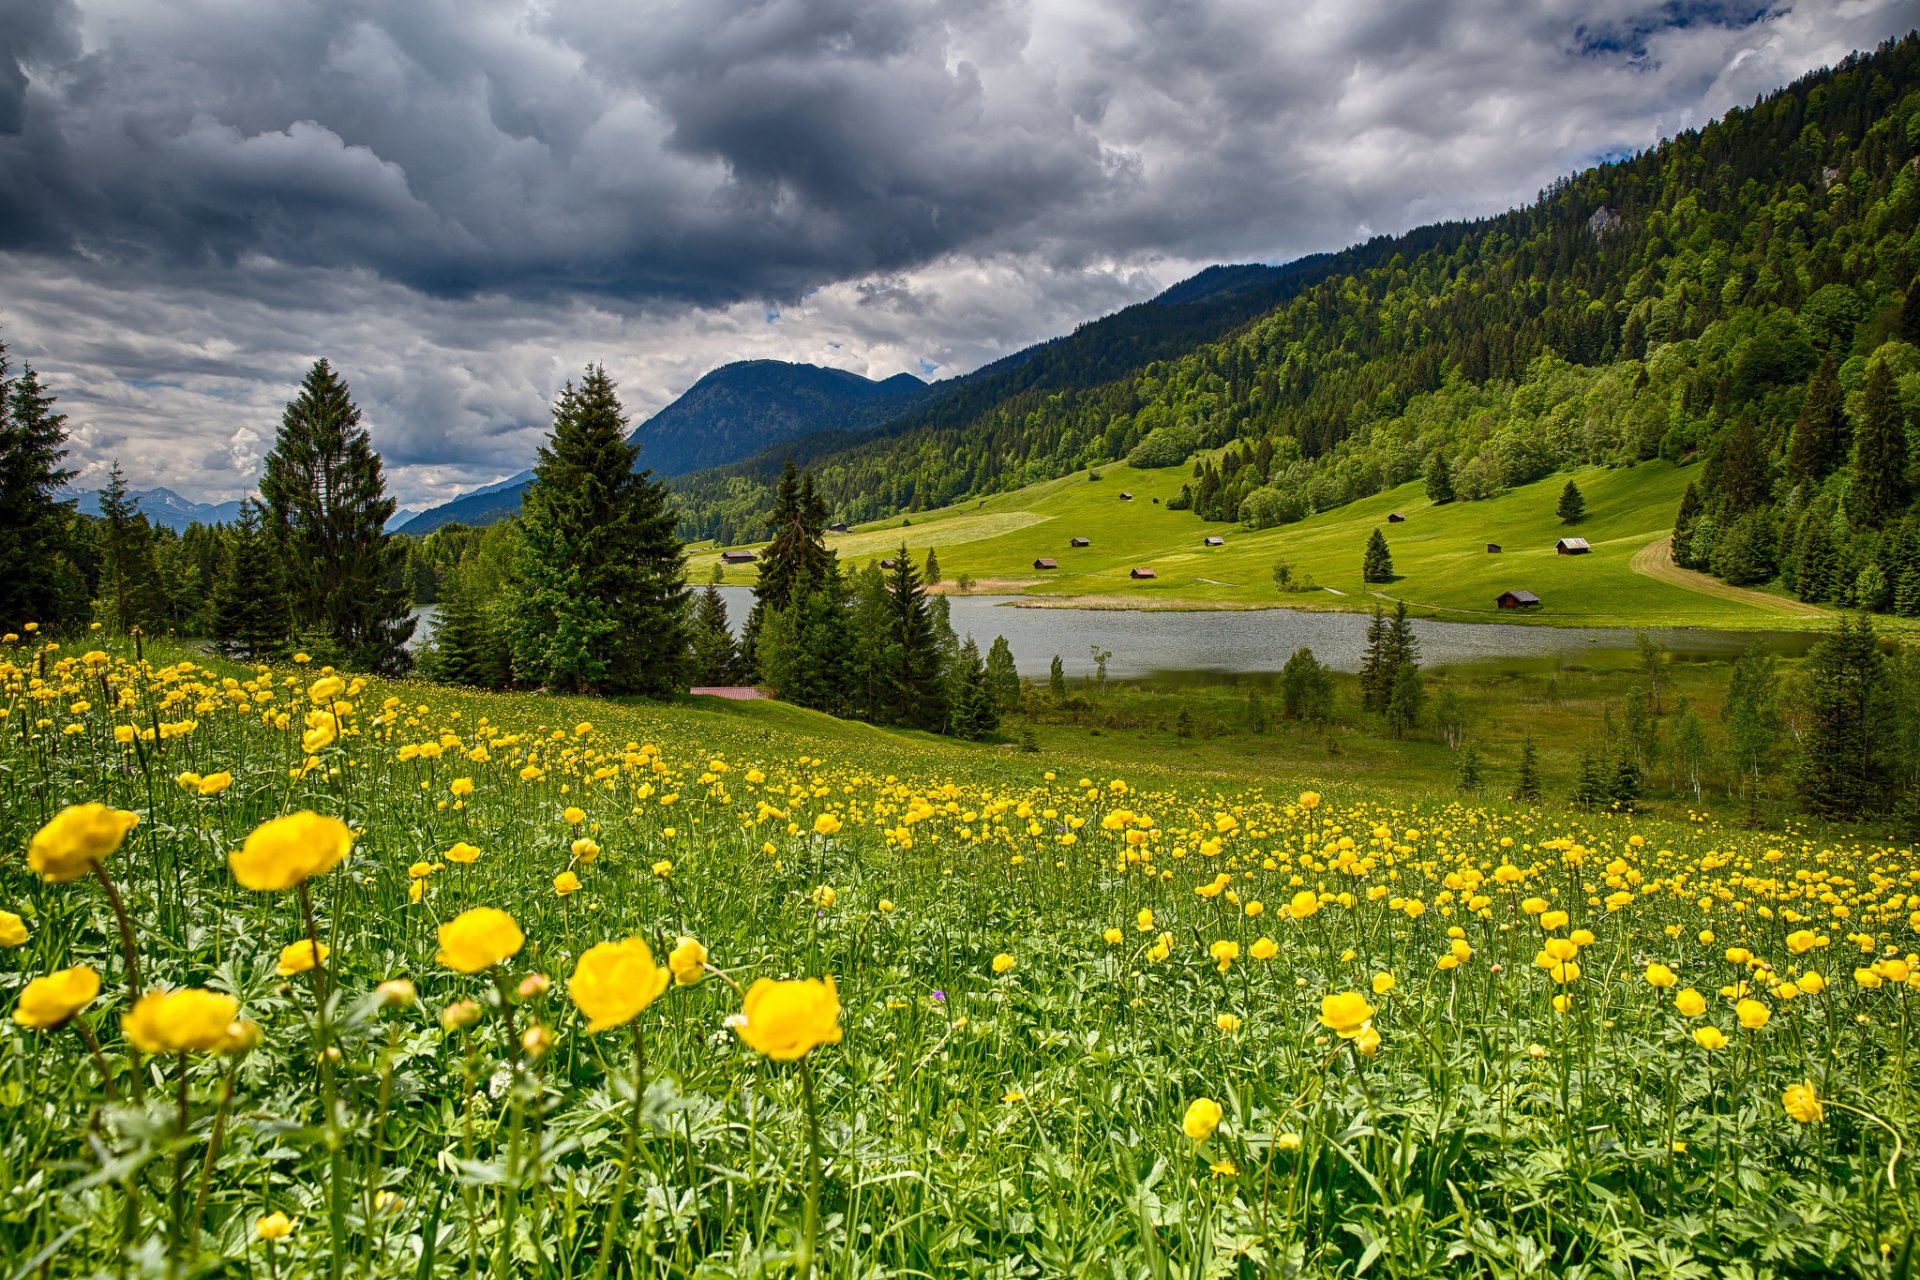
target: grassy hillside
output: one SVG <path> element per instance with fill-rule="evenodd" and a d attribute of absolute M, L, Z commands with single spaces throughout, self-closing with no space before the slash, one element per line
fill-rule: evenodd
<path fill-rule="evenodd" d="M 1558 474 L 1484 501 L 1431 505 L 1415 482 L 1291 525 L 1255 532 L 1211 522 L 1165 505 L 1189 478 L 1187 467 L 1140 471 L 1124 464 L 1087 471 L 939 511 L 864 526 L 827 540 L 847 563 L 890 555 L 904 542 L 917 560 L 934 548 L 949 587 L 963 572 L 976 580 L 976 590 L 1031 595 L 1038 601 L 1132 608 L 1260 607 L 1367 609 L 1379 600 L 1405 599 L 1416 612 L 1449 618 L 1590 625 L 1776 628 L 1818 625 L 1826 615 L 1765 594 L 1723 598 L 1636 572 L 1633 558 L 1668 535 L 1679 498 L 1693 469 L 1651 462 Z M 1375 526 L 1387 536 L 1398 577 L 1390 584 L 1369 586 L 1361 581 L 1362 551 Z M 1555 507 L 1569 473 L 1586 496 L 1587 517 L 1572 530 L 1557 521 Z M 1282 594 L 1273 583 L 1273 566 L 1284 559 L 1323 590 Z M 1528 589 L 1542 598 L 1543 607 L 1523 614 L 1496 610 L 1494 598 L 1507 589 Z M 1557 555 L 1554 542 L 1569 533 L 1589 539 L 1594 551 L 1583 558 Z M 710 572 L 718 550 L 702 550 L 692 560 L 696 581 Z M 726 570 L 729 583 L 751 582 L 753 570 L 749 565 Z M 1131 580 L 1135 566 L 1153 567 L 1155 581 Z M 1060 568 L 1036 572 L 1033 560 L 1053 557 Z M 1204 547 L 1208 535 L 1226 539 L 1223 548 Z M 1089 548 L 1070 548 L 1073 537 L 1089 538 Z M 1484 551 L 1488 541 L 1505 548 L 1498 556 Z M 1401 525 L 1388 523 L 1394 511 L 1408 517 Z"/>

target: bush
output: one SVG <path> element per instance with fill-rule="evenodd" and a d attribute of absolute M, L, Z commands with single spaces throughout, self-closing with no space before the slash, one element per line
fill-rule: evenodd
<path fill-rule="evenodd" d="M 1127 462 L 1136 468 L 1145 469 L 1172 467 L 1184 462 L 1199 444 L 1197 434 L 1190 426 L 1171 427 L 1158 427 L 1149 432 L 1127 455 Z"/>

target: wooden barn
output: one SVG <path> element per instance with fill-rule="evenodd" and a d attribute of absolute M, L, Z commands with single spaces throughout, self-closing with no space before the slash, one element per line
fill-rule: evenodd
<path fill-rule="evenodd" d="M 721 553 L 721 563 L 728 565 L 736 565 L 754 562 L 757 558 L 754 552 L 744 550 L 728 550 Z"/>
<path fill-rule="evenodd" d="M 1145 567 L 1136 567 L 1130 571 L 1130 578 L 1137 580 L 1148 580 L 1157 578 L 1155 570 Z"/>
<path fill-rule="evenodd" d="M 1119 494 L 1119 499 L 1123 501 L 1132 501 L 1134 496 L 1130 492 L 1124 491 Z"/>
<path fill-rule="evenodd" d="M 1406 519 L 1404 513 L 1394 512 L 1389 514 L 1388 519 L 1388 523 L 1404 523 Z"/>
<path fill-rule="evenodd" d="M 1084 537 L 1075 537 L 1070 540 L 1070 546 L 1076 548 L 1085 548 L 1090 546 L 1090 540 Z"/>
<path fill-rule="evenodd" d="M 1563 555 L 1580 555 L 1590 553 L 1591 547 L 1585 538 L 1570 537 L 1559 539 L 1555 544 L 1557 553 Z"/>
<path fill-rule="evenodd" d="M 1542 603 L 1539 597 L 1530 591 L 1520 590 L 1508 590 L 1497 597 L 1496 604 L 1501 609 L 1515 609 L 1537 607 Z"/>
<path fill-rule="evenodd" d="M 1503 551 L 1500 544 L 1490 542 L 1484 545 L 1487 554 L 1499 554 Z"/>
<path fill-rule="evenodd" d="M 1033 561 L 1033 568 L 1036 570 L 1052 570 L 1057 569 L 1057 562 L 1051 558 L 1038 558 Z"/>
<path fill-rule="evenodd" d="M 1220 547 L 1225 545 L 1224 538 L 1219 536 L 1207 536 L 1204 540 L 1204 545 L 1210 547 Z"/>
<path fill-rule="evenodd" d="M 884 570 L 890 570 L 897 567 L 897 560 L 892 558 L 887 558 L 880 561 L 880 567 Z"/>
<path fill-rule="evenodd" d="M 842 533 L 846 533 L 850 531 L 850 524 L 843 522 L 829 524 L 827 528 L 827 532 Z"/>

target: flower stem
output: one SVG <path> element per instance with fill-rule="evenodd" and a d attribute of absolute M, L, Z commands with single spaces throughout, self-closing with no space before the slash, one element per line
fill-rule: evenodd
<path fill-rule="evenodd" d="M 804 1056 L 801 1060 L 801 1075 L 808 1126 L 809 1146 L 809 1176 L 803 1226 L 803 1238 L 796 1269 L 802 1280 L 809 1280 L 816 1254 L 822 1179 L 819 1128 L 813 1081 L 809 1062 Z"/>

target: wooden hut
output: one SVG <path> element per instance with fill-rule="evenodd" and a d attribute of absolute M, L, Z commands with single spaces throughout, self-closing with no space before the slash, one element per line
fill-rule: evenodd
<path fill-rule="evenodd" d="M 1040 571 L 1049 570 L 1053 570 L 1057 568 L 1057 562 L 1051 558 L 1036 558 L 1033 562 L 1033 568 Z"/>
<path fill-rule="evenodd" d="M 744 550 L 728 550 L 721 553 L 721 563 L 728 565 L 736 565 L 754 562 L 757 558 L 754 552 Z"/>
<path fill-rule="evenodd" d="M 1119 499 L 1123 501 L 1132 501 L 1134 496 L 1130 492 L 1124 491 L 1119 495 Z"/>
<path fill-rule="evenodd" d="M 846 533 L 850 531 L 850 524 L 843 522 L 833 523 L 828 526 L 828 531 L 836 533 Z"/>
<path fill-rule="evenodd" d="M 1588 554 L 1591 549 L 1587 540 L 1583 538 L 1570 537 L 1560 539 L 1555 543 L 1557 553 L 1563 555 L 1577 555 Z"/>
<path fill-rule="evenodd" d="M 1499 554 L 1503 551 L 1500 544 L 1490 542 L 1484 545 L 1487 554 Z"/>
<path fill-rule="evenodd" d="M 1389 513 L 1388 522 L 1395 524 L 1405 522 L 1406 518 L 1404 514 L 1397 512 Z"/>
<path fill-rule="evenodd" d="M 1220 547 L 1225 545 L 1223 537 L 1217 536 L 1207 536 L 1204 540 L 1204 545 L 1208 547 Z"/>
<path fill-rule="evenodd" d="M 880 567 L 884 570 L 890 570 L 897 567 L 897 560 L 892 558 L 887 558 L 880 561 Z"/>
<path fill-rule="evenodd" d="M 1075 537 L 1070 540 L 1070 546 L 1076 548 L 1085 548 L 1090 546 L 1090 540 L 1084 537 Z"/>
<path fill-rule="evenodd" d="M 1516 609 L 1541 606 L 1541 599 L 1532 592 L 1523 590 L 1508 590 L 1496 598 L 1496 604 L 1501 609 Z"/>
<path fill-rule="evenodd" d="M 1136 567 L 1130 571 L 1130 578 L 1137 580 L 1151 580 L 1157 577 L 1155 570 L 1147 567 Z"/>

